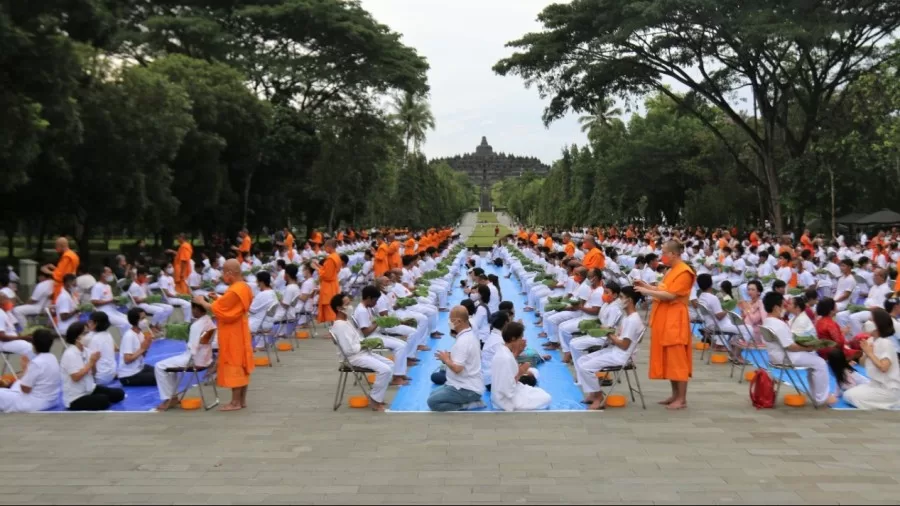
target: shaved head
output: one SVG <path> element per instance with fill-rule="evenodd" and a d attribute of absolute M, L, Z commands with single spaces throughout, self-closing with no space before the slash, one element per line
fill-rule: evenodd
<path fill-rule="evenodd" d="M 225 284 L 229 285 L 241 280 L 241 266 L 237 259 L 227 259 L 222 270 L 222 279 Z"/>
<path fill-rule="evenodd" d="M 455 320 L 460 327 L 464 329 L 469 327 L 469 315 L 468 311 L 465 307 L 461 305 L 456 306 L 452 307 L 449 315 L 449 319 L 451 322 Z"/>
<path fill-rule="evenodd" d="M 391 281 L 385 276 L 378 276 L 374 281 L 375 286 L 380 290 L 384 288 Z"/>
<path fill-rule="evenodd" d="M 56 239 L 55 245 L 55 249 L 59 252 L 63 252 L 69 249 L 69 246 L 67 238 L 62 236 Z"/>
<path fill-rule="evenodd" d="M 331 239 L 324 241 L 324 248 L 327 250 L 334 250 L 336 245 L 336 244 L 335 240 Z"/>
<path fill-rule="evenodd" d="M 679 255 L 683 253 L 684 249 L 683 245 L 681 242 L 674 240 L 669 240 L 664 244 L 662 249 L 667 252 L 674 253 Z"/>
<path fill-rule="evenodd" d="M 585 243 L 592 246 L 596 245 L 595 238 L 591 235 L 588 234 L 584 236 L 583 241 Z"/>

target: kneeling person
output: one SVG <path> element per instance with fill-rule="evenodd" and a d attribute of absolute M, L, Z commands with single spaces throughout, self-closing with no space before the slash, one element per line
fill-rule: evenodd
<path fill-rule="evenodd" d="M 492 360 L 492 379 L 491 400 L 494 407 L 506 411 L 525 411 L 546 409 L 550 404 L 552 396 L 542 389 L 524 384 L 520 381 L 523 376 L 533 375 L 529 363 L 518 364 L 517 358 L 526 348 L 527 342 L 524 338 L 524 326 L 517 322 L 510 322 L 502 329 L 502 335 L 505 346 L 499 347 Z"/>

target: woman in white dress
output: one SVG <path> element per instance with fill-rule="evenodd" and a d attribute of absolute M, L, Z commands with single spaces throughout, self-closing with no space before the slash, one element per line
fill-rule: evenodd
<path fill-rule="evenodd" d="M 503 328 L 502 337 L 505 345 L 498 347 L 492 360 L 492 370 L 491 401 L 495 410 L 512 411 L 529 411 L 546 409 L 551 403 L 551 395 L 542 389 L 524 384 L 519 381 L 522 376 L 535 375 L 529 363 L 518 364 L 517 358 L 526 348 L 527 342 L 524 338 L 524 325 L 518 322 L 510 322 Z"/>
<path fill-rule="evenodd" d="M 315 279 L 313 275 L 313 270 L 309 263 L 303 263 L 303 272 L 304 280 L 300 287 L 301 315 L 297 323 L 302 326 L 307 323 L 308 319 L 316 315 L 318 303 L 318 287 Z"/>
<path fill-rule="evenodd" d="M 896 348 L 890 338 L 894 333 L 894 327 L 892 319 L 886 311 L 878 309 L 872 312 L 872 319 L 876 328 L 871 338 L 861 341 L 860 346 L 863 352 L 862 361 L 869 379 L 869 383 L 857 385 L 845 391 L 843 396 L 843 400 L 859 409 L 868 410 L 892 410 L 900 407 L 900 367 Z"/>
<path fill-rule="evenodd" d="M 61 387 L 59 363 L 54 355 L 50 353 L 54 337 L 49 330 L 41 329 L 36 331 L 32 337 L 32 344 L 36 355 L 30 361 L 23 355 L 23 371 L 19 380 L 8 389 L 0 389 L 0 412 L 7 413 L 15 412 L 19 413 L 43 411 L 53 407 L 58 403 Z"/>

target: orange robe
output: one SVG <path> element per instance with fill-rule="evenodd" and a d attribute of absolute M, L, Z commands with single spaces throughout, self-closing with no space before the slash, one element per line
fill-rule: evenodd
<path fill-rule="evenodd" d="M 548 237 L 546 238 L 545 238 L 543 242 L 543 246 L 547 248 L 552 250 L 553 246 L 553 242 L 552 238 Z"/>
<path fill-rule="evenodd" d="M 67 274 L 71 274 L 75 275 L 80 262 L 78 255 L 73 250 L 66 250 L 60 257 L 52 274 L 54 282 L 54 287 L 52 297 L 54 303 L 63 287 L 63 279 Z"/>
<path fill-rule="evenodd" d="M 180 294 L 190 294 L 191 292 L 186 280 L 192 271 L 192 262 L 193 248 L 186 240 L 180 245 L 176 255 L 173 267 L 174 271 L 175 291 Z M 187 270 L 183 269 L 185 261 L 187 264 Z"/>
<path fill-rule="evenodd" d="M 754 232 L 753 231 L 750 235 L 749 239 L 752 246 L 758 247 L 760 244 L 759 235 Z"/>
<path fill-rule="evenodd" d="M 383 276 L 389 269 L 389 249 L 386 243 L 382 242 L 378 247 L 374 256 L 373 269 L 374 276 L 377 278 Z"/>
<path fill-rule="evenodd" d="M 538 243 L 538 236 L 536 233 L 532 233 L 530 237 L 530 242 L 535 245 L 539 244 Z"/>
<path fill-rule="evenodd" d="M 415 253 L 416 243 L 415 239 L 409 237 L 406 241 L 404 245 L 404 255 L 410 255 Z"/>
<path fill-rule="evenodd" d="M 569 257 L 573 257 L 575 253 L 576 248 L 574 244 L 570 241 L 571 242 L 567 242 L 564 246 L 564 250 L 567 256 Z"/>
<path fill-rule="evenodd" d="M 310 240 L 308 241 L 316 245 L 322 245 L 323 241 L 323 237 L 321 233 L 322 232 L 314 231 L 311 236 Z"/>
<path fill-rule="evenodd" d="M 244 237 L 240 246 L 238 250 L 238 261 L 242 263 L 244 262 L 245 256 L 249 257 L 252 247 L 252 243 L 249 234 Z"/>
<path fill-rule="evenodd" d="M 402 260 L 401 256 L 399 252 L 400 247 L 400 243 L 395 239 L 388 247 L 388 260 L 390 269 L 396 269 L 402 267 Z"/>
<path fill-rule="evenodd" d="M 807 235 L 806 236 L 805 234 L 801 236 L 800 241 L 803 248 L 804 249 L 810 251 L 810 253 L 814 253 L 814 248 L 812 243 Z"/>
<path fill-rule="evenodd" d="M 583 260 L 583 266 L 589 269 L 593 269 L 596 268 L 601 269 L 605 268 L 605 257 L 601 250 L 595 247 L 590 250 L 585 256 Z"/>
<path fill-rule="evenodd" d="M 292 251 L 294 244 L 294 238 L 292 234 L 288 233 L 284 240 L 284 244 L 287 251 L 288 252 Z"/>
<path fill-rule="evenodd" d="M 689 295 L 697 275 L 688 265 L 682 262 L 669 270 L 659 284 L 657 289 L 675 294 L 676 298 L 671 301 L 654 300 L 650 319 L 651 341 L 649 375 L 650 379 L 664 379 L 672 381 L 688 381 L 692 374 L 691 328 L 688 309 Z"/>
<path fill-rule="evenodd" d="M 331 322 L 336 320 L 336 315 L 330 305 L 332 298 L 340 292 L 340 288 L 338 280 L 338 275 L 342 265 L 341 257 L 335 252 L 333 252 L 326 257 L 319 270 L 319 295 L 318 322 Z"/>
<path fill-rule="evenodd" d="M 217 336 L 219 347 L 219 355 L 217 369 L 217 385 L 226 388 L 238 388 L 249 385 L 250 375 L 254 369 L 253 350 L 248 318 L 250 306 L 253 298 L 252 291 L 248 284 L 243 281 L 239 281 L 229 286 L 228 291 L 212 303 L 212 311 L 215 317 L 218 331 Z"/>

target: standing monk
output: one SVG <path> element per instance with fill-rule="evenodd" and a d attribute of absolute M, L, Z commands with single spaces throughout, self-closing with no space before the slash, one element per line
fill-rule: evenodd
<path fill-rule="evenodd" d="M 320 322 L 332 322 L 336 319 L 336 315 L 331 306 L 331 299 L 341 291 L 338 279 L 338 275 L 342 267 L 342 262 L 339 255 L 335 251 L 335 240 L 327 240 L 325 243 L 325 249 L 327 256 L 320 267 L 317 263 L 313 264 L 318 267 L 319 279 L 319 303 L 318 316 L 317 320 Z"/>
<path fill-rule="evenodd" d="M 374 276 L 376 279 L 385 275 L 390 268 L 389 255 L 389 249 L 382 236 L 378 234 L 377 239 L 377 249 L 373 254 L 374 258 L 373 269 Z"/>
<path fill-rule="evenodd" d="M 57 297 L 63 288 L 64 284 L 62 279 L 68 274 L 75 275 L 80 262 L 78 255 L 69 248 L 68 241 L 65 237 L 59 237 L 56 241 L 55 246 L 55 250 L 59 253 L 60 257 L 56 265 L 48 264 L 42 267 L 41 271 L 54 279 L 54 285 L 52 295 L 52 301 L 55 303 Z"/>
<path fill-rule="evenodd" d="M 692 268 L 682 261 L 683 246 L 676 241 L 669 241 L 663 246 L 661 260 L 669 269 L 656 288 L 640 280 L 635 281 L 636 290 L 646 296 L 653 298 L 653 306 L 650 318 L 651 340 L 649 375 L 651 379 L 666 379 L 671 382 L 672 396 L 661 403 L 671 410 L 683 409 L 687 406 L 686 401 L 688 381 L 692 374 L 692 360 L 690 318 L 688 311 L 689 296 L 694 284 L 696 275 Z"/>
<path fill-rule="evenodd" d="M 402 268 L 402 261 L 400 251 L 400 243 L 391 232 L 387 237 L 387 242 L 389 243 L 388 250 L 388 260 L 390 269 L 398 269 Z"/>
<path fill-rule="evenodd" d="M 219 411 L 233 411 L 247 408 L 246 396 L 251 374 L 254 369 L 253 352 L 248 318 L 249 310 L 253 297 L 251 288 L 243 281 L 240 264 L 235 258 L 225 261 L 221 281 L 230 286 L 226 292 L 211 304 L 201 296 L 194 297 L 194 302 L 213 312 L 217 323 L 219 351 L 216 379 L 219 386 L 232 389 L 232 401 L 221 407 Z"/>
<path fill-rule="evenodd" d="M 180 244 L 175 256 L 175 259 L 173 263 L 175 287 L 176 292 L 180 294 L 190 294 L 191 290 L 187 282 L 188 277 L 192 272 L 193 260 L 192 262 L 193 248 L 187 240 L 184 233 L 180 233 L 178 239 Z"/>
<path fill-rule="evenodd" d="M 242 264 L 245 260 L 245 259 L 249 258 L 252 246 L 252 242 L 248 232 L 246 228 L 239 231 L 239 236 L 241 240 L 240 246 L 232 246 L 232 249 L 236 251 L 238 256 L 237 261 Z"/>

